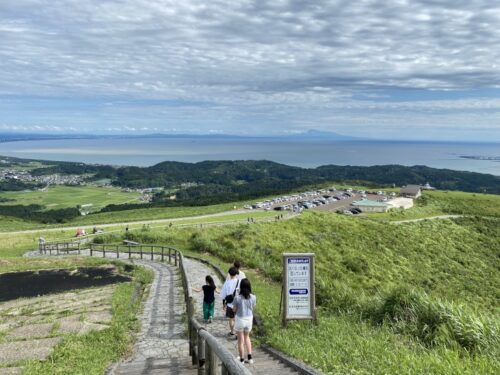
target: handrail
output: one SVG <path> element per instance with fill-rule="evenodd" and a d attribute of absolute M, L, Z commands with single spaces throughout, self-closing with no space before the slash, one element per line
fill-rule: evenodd
<path fill-rule="evenodd" d="M 233 375 L 251 375 L 251 373 L 241 362 L 237 361 L 231 352 L 224 346 L 199 323 L 194 316 L 194 300 L 192 295 L 192 291 L 184 264 L 184 255 L 179 251 L 179 265 L 181 273 L 183 286 L 184 286 L 188 318 L 189 352 L 192 358 L 192 365 L 198 365 L 198 374 L 213 375 L 218 374 L 219 361 L 221 366 L 221 374 L 224 375 L 228 374 Z M 205 372 L 202 371 L 204 366 Z"/>
<path fill-rule="evenodd" d="M 229 350 L 224 346 L 199 323 L 194 316 L 194 301 L 186 270 L 184 266 L 184 257 L 181 251 L 176 248 L 172 247 L 157 245 L 129 245 L 95 244 L 89 244 L 90 255 L 101 252 L 105 258 L 107 254 L 116 254 L 116 258 L 120 258 L 120 253 L 125 253 L 130 258 L 135 254 L 139 254 L 142 260 L 144 255 L 149 255 L 151 260 L 163 262 L 167 258 L 169 263 L 172 264 L 172 256 L 174 259 L 174 264 L 179 267 L 183 285 L 188 318 L 189 353 L 192 358 L 192 364 L 198 366 L 198 374 L 213 375 L 219 374 L 219 364 L 220 366 L 220 375 L 250 375 L 252 374 L 241 362 L 237 360 Z M 42 243 L 39 248 L 40 253 L 52 255 L 52 247 L 55 246 L 58 255 L 62 252 L 67 252 L 75 250 L 81 251 L 79 241 L 77 249 L 70 248 L 73 242 L 63 242 L 59 243 Z"/>

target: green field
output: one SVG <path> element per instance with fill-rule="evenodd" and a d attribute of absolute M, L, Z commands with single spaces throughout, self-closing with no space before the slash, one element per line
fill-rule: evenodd
<path fill-rule="evenodd" d="M 140 197 L 140 193 L 134 192 L 123 192 L 115 188 L 111 188 L 88 186 L 53 186 L 44 191 L 14 192 L 0 192 L 0 198 L 6 198 L 12 200 L 1 204 L 8 205 L 23 204 L 21 205 L 38 204 L 43 206 L 47 209 L 54 209 L 81 206 L 86 210 L 91 211 L 95 211 L 100 209 L 109 204 L 120 204 L 134 202 L 138 202 L 138 198 Z"/>

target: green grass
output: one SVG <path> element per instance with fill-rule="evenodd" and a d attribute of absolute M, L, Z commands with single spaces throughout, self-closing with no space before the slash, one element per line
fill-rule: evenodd
<path fill-rule="evenodd" d="M 148 208 L 123 211 L 107 212 L 99 213 L 77 218 L 67 223 L 70 224 L 77 224 L 81 225 L 88 224 L 112 223 L 134 221 L 155 220 L 204 215 L 218 213 L 234 209 L 235 205 L 240 209 L 242 204 L 232 203 L 222 204 L 206 206 L 155 208 Z"/>
<path fill-rule="evenodd" d="M 500 227 L 496 218 L 471 217 L 449 220 L 426 221 L 402 225 L 389 225 L 383 222 L 331 214 L 306 212 L 301 218 L 273 223 L 219 227 L 201 230 L 191 228 L 162 231 L 136 232 L 136 239 L 145 242 L 169 243 L 204 255 L 212 254 L 228 264 L 236 258 L 242 259 L 246 268 L 258 270 L 249 272 L 258 298 L 258 310 L 264 318 L 267 334 L 264 339 L 278 348 L 328 373 L 373 373 L 494 374 L 500 371 L 499 313 L 500 279 L 498 267 Z M 316 327 L 306 322 L 292 324 L 285 330 L 280 329 L 279 304 L 282 252 L 315 252 L 317 259 L 317 299 L 320 306 L 320 326 Z M 479 204 L 471 209 L 477 195 L 469 194 L 452 196 L 461 200 L 448 199 L 446 193 L 432 194 L 436 200 L 443 199 L 439 204 L 454 213 L 485 208 L 487 216 L 497 216 L 499 206 L 489 207 L 491 196 L 480 196 Z M 469 195 L 470 205 L 465 204 Z"/>
<path fill-rule="evenodd" d="M 49 225 L 25 221 L 10 217 L 0 216 L 0 232 L 7 232 L 51 228 L 59 228 L 79 226 L 90 226 L 102 224 L 123 223 L 130 223 L 138 221 L 159 220 L 164 220 L 221 213 L 244 207 L 242 206 L 248 202 L 238 202 L 206 206 L 182 207 L 148 208 L 144 208 L 131 210 L 99 213 L 78 217 L 63 224 Z M 243 216 L 258 216 L 259 214 L 250 211 Z"/>
<path fill-rule="evenodd" d="M 134 267 L 132 274 L 134 282 L 119 284 L 113 296 L 113 315 L 111 327 L 101 331 L 94 331 L 82 336 L 74 334 L 66 336 L 63 342 L 56 346 L 52 354 L 45 361 L 29 361 L 25 367 L 24 374 L 103 374 L 110 364 L 117 361 L 129 351 L 134 339 L 134 334 L 139 328 L 139 323 L 136 317 L 139 310 L 142 294 L 145 288 L 152 280 L 152 273 L 141 267 Z"/>
<path fill-rule="evenodd" d="M 138 202 L 138 198 L 140 197 L 140 193 L 134 192 L 123 192 L 115 188 L 110 188 L 90 186 L 54 186 L 45 191 L 13 192 L 1 192 L 0 197 L 14 200 L 2 204 L 14 205 L 17 204 L 27 205 L 32 204 L 38 204 L 43 206 L 47 209 L 55 209 L 89 205 L 83 209 L 91 211 L 95 211 L 100 209 L 109 204 L 121 204 L 131 202 Z"/>
<path fill-rule="evenodd" d="M 0 232 L 0 263 L 2 259 L 22 256 L 26 252 L 38 249 L 38 238 L 42 236 L 49 242 L 75 239 L 76 229 L 58 228 L 49 228 L 41 229 L 32 227 L 30 232 Z M 177 220 L 172 219 L 173 228 L 180 226 L 190 226 L 205 225 L 241 221 L 245 222 L 251 213 L 244 213 L 240 214 L 230 214 L 210 217 L 192 218 L 188 218 Z M 138 232 L 144 233 L 144 229 L 152 233 L 167 233 L 171 231 L 169 222 L 146 224 L 138 223 L 134 224 L 132 221 L 128 225 L 131 238 Z M 103 236 L 107 239 L 121 240 L 121 235 L 125 232 L 125 225 L 123 224 L 104 228 Z M 257 220 L 267 219 L 272 217 L 276 214 L 272 212 L 252 212 L 251 216 Z M 88 226 L 82 226 L 88 233 L 92 232 L 93 225 Z"/>

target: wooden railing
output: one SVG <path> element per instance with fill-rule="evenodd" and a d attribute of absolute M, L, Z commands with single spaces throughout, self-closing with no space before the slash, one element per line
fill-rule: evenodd
<path fill-rule="evenodd" d="M 80 240 L 76 240 L 72 241 L 43 243 L 39 243 L 39 250 L 40 254 L 47 254 L 52 255 L 53 251 L 56 255 L 60 255 L 62 253 L 68 253 L 72 251 L 77 251 L 79 255 L 81 251 L 83 242 Z"/>
<path fill-rule="evenodd" d="M 181 251 L 173 247 L 156 245 L 145 245 L 91 244 L 84 244 L 79 240 L 68 242 L 56 242 L 40 244 L 39 248 L 40 254 L 53 255 L 68 254 L 73 251 L 80 253 L 84 250 L 90 251 L 90 256 L 94 256 L 101 252 L 103 257 L 114 255 L 117 259 L 130 259 L 138 257 L 147 260 L 172 263 L 180 268 L 185 297 L 188 319 L 189 353 L 192 358 L 192 364 L 198 366 L 198 374 L 213 375 L 251 375 L 251 373 L 241 362 L 237 361 L 233 354 L 202 326 L 195 317 L 195 311 L 192 291 L 184 264 L 184 257 Z"/>
<path fill-rule="evenodd" d="M 229 350 L 225 347 L 199 323 L 195 316 L 194 299 L 193 301 L 192 291 L 184 264 L 184 256 L 180 252 L 179 262 L 185 294 L 188 319 L 189 351 L 192 360 L 192 364 L 198 366 L 198 374 L 213 375 L 219 374 L 226 375 L 251 375 L 251 373 L 241 362 L 237 360 Z"/>

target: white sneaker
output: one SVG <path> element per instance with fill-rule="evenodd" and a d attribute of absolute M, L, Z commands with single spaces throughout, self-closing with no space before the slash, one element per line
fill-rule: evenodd
<path fill-rule="evenodd" d="M 252 359 L 246 360 L 245 359 L 245 363 L 252 364 L 254 363 L 253 357 Z"/>

